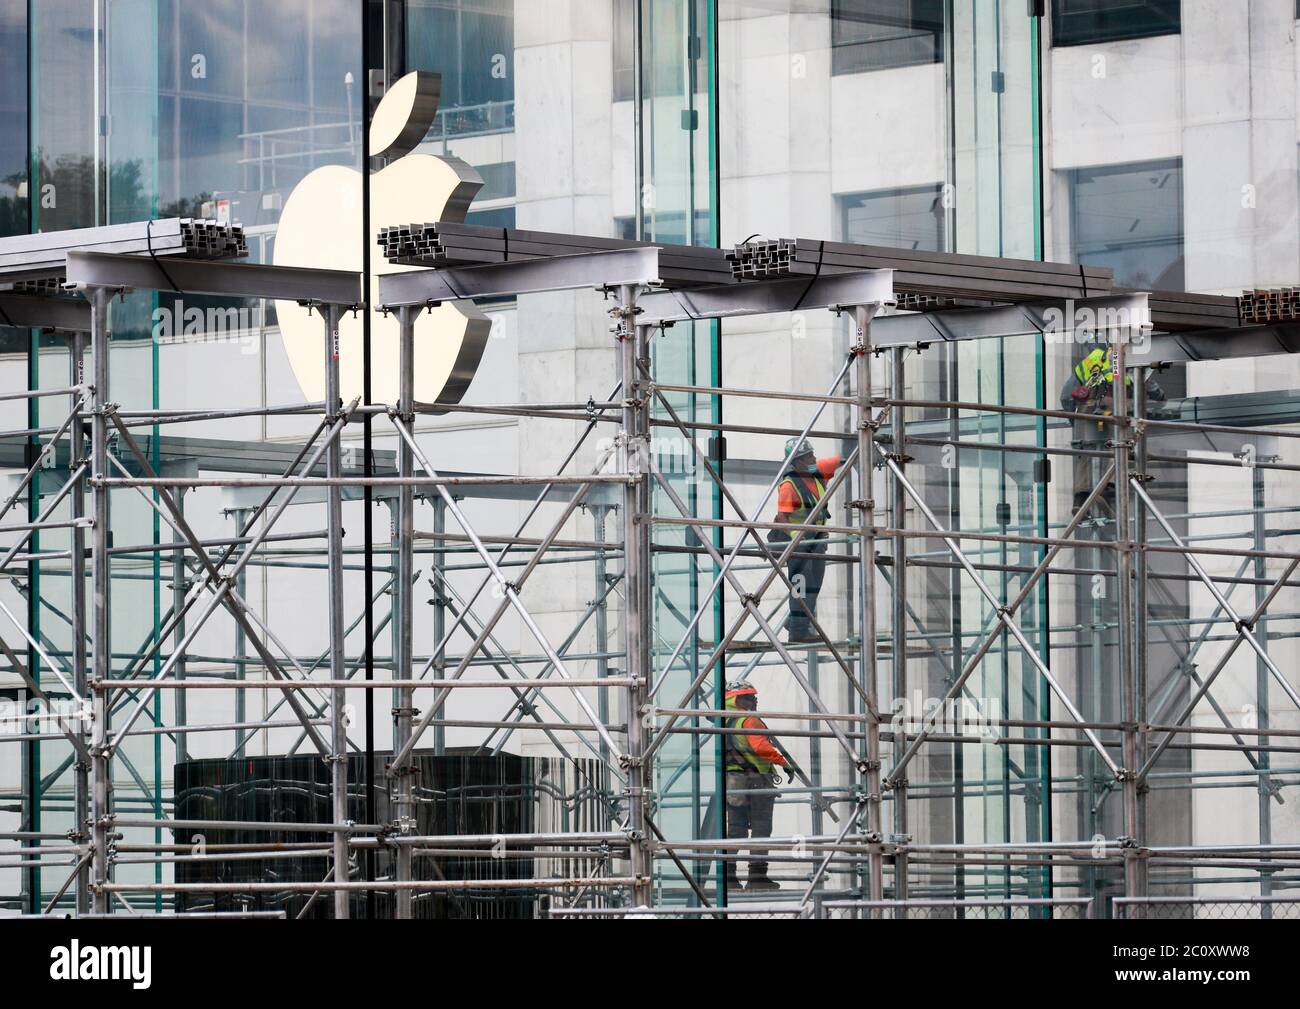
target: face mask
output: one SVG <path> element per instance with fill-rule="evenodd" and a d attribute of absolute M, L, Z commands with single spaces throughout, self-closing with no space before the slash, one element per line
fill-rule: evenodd
<path fill-rule="evenodd" d="M 815 457 L 810 455 L 802 456 L 795 460 L 794 467 L 798 473 L 815 473 L 817 470 L 817 463 Z"/>

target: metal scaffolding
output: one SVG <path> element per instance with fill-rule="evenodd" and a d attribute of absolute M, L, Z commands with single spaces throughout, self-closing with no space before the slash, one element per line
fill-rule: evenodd
<path fill-rule="evenodd" d="M 357 914 L 356 896 L 392 895 L 392 914 L 413 916 L 419 895 L 526 892 L 553 916 L 1133 916 L 1225 888 L 1266 917 L 1296 910 L 1278 891 L 1296 885 L 1300 839 L 1273 841 L 1270 808 L 1300 780 L 1277 756 L 1299 752 L 1284 722 L 1300 705 L 1294 676 L 1268 645 L 1294 636 L 1295 613 L 1269 611 L 1294 580 L 1300 552 L 1274 545 L 1293 509 L 1268 507 L 1266 475 L 1300 470 L 1277 447 L 1300 437 L 1288 422 L 1153 415 L 1145 393 L 1151 372 L 1169 363 L 1279 352 L 1295 345 L 1290 323 L 1203 327 L 1228 315 L 1223 301 L 1111 291 L 1108 275 L 987 259 L 834 247 L 834 270 L 821 271 L 826 246 L 803 241 L 764 248 L 758 267 L 741 250 L 610 249 L 579 236 L 540 236 L 518 260 L 504 237 L 488 259 L 382 276 L 380 302 L 399 321 L 399 395 L 396 403 L 343 402 L 340 392 L 339 325 L 366 297 L 360 275 L 138 253 L 46 249 L 22 281 L 54 274 L 63 286 L 0 291 L 0 324 L 48 329 L 67 341 L 70 384 L 4 398 L 64 397 L 72 405 L 59 425 L 5 433 L 40 445 L 0 512 L 28 505 L 0 565 L 32 609 L 53 604 L 32 583 L 33 564 L 69 563 L 68 647 L 59 647 L 0 600 L 9 629 L 0 635 L 7 670 L 24 686 L 23 700 L 68 702 L 58 728 L 0 734 L 0 748 L 58 741 L 71 749 L 62 770 L 17 795 L 24 823 L 0 834 L 0 868 L 58 882 L 26 896 L 46 913 L 135 913 L 192 895 L 300 895 Z M 110 375 L 110 303 L 127 289 L 292 300 L 319 311 L 325 402 L 246 410 L 122 411 Z M 581 290 L 608 299 L 618 385 L 584 402 L 440 405 L 415 400 L 416 321 L 430 307 L 459 300 Z M 297 729 L 328 770 L 328 819 L 275 821 L 274 831 L 318 835 L 297 845 L 262 840 L 213 847 L 181 840 L 205 831 L 270 831 L 267 822 L 143 815 L 114 797 L 128 741 L 169 735 L 183 761 L 190 733 L 230 733 L 238 757 L 270 729 Z M 447 729 L 486 729 L 479 753 L 500 754 L 512 738 L 535 733 L 575 766 L 599 768 L 601 813 L 585 829 L 418 833 L 421 744 L 443 754 Z M 1087 331 L 1112 347 L 1114 411 L 1086 446 L 1048 438 L 1079 420 L 1070 410 L 908 395 L 909 365 L 949 372 L 959 346 Z M 827 312 L 845 320 L 847 345 L 823 394 L 668 382 L 656 379 L 656 335 L 675 325 L 774 313 Z M 759 708 L 775 728 L 745 731 L 800 741 L 808 766 L 782 791 L 779 805 L 799 827 L 765 842 L 785 889 L 756 898 L 727 886 L 753 839 L 729 837 L 723 740 L 741 731 L 724 705 L 722 684 L 761 669 L 794 686 L 798 709 Z M 454 473 L 441 469 L 416 438 L 416 418 L 456 410 L 582 425 L 555 474 Z M 243 471 L 218 459 L 188 470 L 161 464 L 167 440 L 157 429 L 192 422 L 289 413 L 315 423 L 305 442 Z M 763 521 L 791 455 L 775 465 L 726 458 L 726 434 L 835 439 L 846 446 L 823 495 L 801 526 Z M 1216 517 L 1156 500 L 1156 468 L 1241 466 L 1244 441 L 1254 490 L 1249 547 L 1202 528 Z M 326 585 L 328 648 L 303 656 L 248 602 L 247 571 L 260 565 L 295 564 Z M 1157 791 L 1244 787 L 1260 794 L 1259 837 L 1158 843 Z M 137 651 L 114 651 L 115 557 L 146 552 L 171 561 L 172 604 Z M 346 651 L 356 605 L 344 592 L 349 560 L 381 554 L 388 677 L 357 678 L 364 661 Z M 961 475 L 989 468 L 1026 477 L 1033 528 L 1013 527 L 1000 501 L 994 530 L 963 522 Z M 392 749 L 378 780 L 356 781 L 349 691 L 391 691 Z M 559 634 L 528 598 L 529 577 L 553 564 L 591 572 L 590 602 Z M 182 882 L 166 878 L 168 866 L 301 858 L 321 867 L 318 879 Z M 1211 690 L 1243 644 L 1257 663 L 1254 720 L 1235 725 Z M 730 399 L 783 403 L 807 422 L 782 426 L 729 423 L 681 409 L 681 403 Z M 393 511 L 392 543 L 356 545 L 345 537 L 345 505 L 364 487 Z M 138 547 L 113 543 L 112 505 L 128 494 L 168 529 L 171 541 Z M 526 854 L 533 877 L 449 878 L 430 859 L 481 857 L 485 851 Z M 835 575 L 837 612 L 805 604 L 789 563 L 821 547 Z M 1091 463 L 1097 476 L 1055 526 L 1047 520 L 1051 461 Z M 237 529 L 231 538 L 200 537 L 184 505 L 195 488 L 223 488 Z M 366 419 L 388 428 L 397 448 L 372 468 L 344 465 L 343 432 Z M 428 655 L 416 654 L 417 556 L 432 560 L 434 640 Z M 464 504 L 486 495 L 527 505 L 521 522 L 489 533 Z M 499 717 L 463 717 L 450 709 L 468 691 L 508 691 L 510 707 Z M 190 720 L 188 691 L 222 691 L 233 698 L 232 721 Z M 684 447 L 690 471 L 708 489 L 690 499 L 657 447 L 661 435 Z M 968 808 L 998 801 L 1002 840 L 967 839 Z M 216 658 L 199 651 L 204 629 L 219 610 L 234 622 L 232 651 Z M 664 563 L 684 564 L 690 602 L 665 622 Z M 280 532 L 295 500 L 324 506 L 324 528 Z M 349 800 L 376 787 L 389 798 L 383 822 L 357 822 Z M 806 611 L 814 641 L 789 643 L 780 633 L 787 606 Z M 1000 667 L 1002 690 L 1019 703 L 992 714 L 984 703 L 986 670 Z M 1048 603 L 1049 578 L 1111 587 Z M 31 489 L 50 459 L 65 459 L 66 477 L 52 494 Z M 42 807 L 67 809 L 73 828 L 64 833 L 35 829 Z M 1234 753 L 1242 765 L 1229 770 L 1193 766 L 1192 755 Z M 935 688 L 934 704 L 901 719 L 899 701 Z M 1125 338 L 1135 318 L 1154 322 L 1156 334 L 1140 348 Z M 41 531 L 66 530 L 66 552 L 31 546 Z M 250 720 L 245 699 L 260 690 L 281 699 Z M 584 443 L 597 429 L 612 434 L 580 468 Z M 1193 588 L 1213 599 L 1207 619 L 1185 602 Z M 234 678 L 195 675 L 205 660 L 235 669 Z M 476 572 L 477 588 L 457 590 L 450 572 Z M 175 697 L 174 724 L 161 724 L 161 697 Z M 948 503 L 923 478 L 940 467 Z M 1202 647 L 1217 655 L 1207 673 L 1193 660 Z M 374 873 L 371 855 L 391 857 L 391 873 Z M 935 299 L 899 312 L 901 294 Z M 72 778 L 70 798 L 53 784 L 65 770 Z M 417 529 L 417 500 L 436 517 Z M 1255 593 L 1246 606 L 1230 597 L 1240 585 Z"/>

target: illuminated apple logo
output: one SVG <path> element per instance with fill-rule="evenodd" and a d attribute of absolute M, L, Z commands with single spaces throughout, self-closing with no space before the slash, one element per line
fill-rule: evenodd
<path fill-rule="evenodd" d="M 382 315 L 378 309 L 378 275 L 417 268 L 387 264 L 376 243 L 380 227 L 417 222 L 460 221 L 483 183 L 477 172 L 460 159 L 409 153 L 423 140 L 436 114 L 440 90 L 439 76 L 415 71 L 397 82 L 378 105 L 370 130 L 372 155 L 388 159 L 385 167 L 371 175 L 371 269 L 369 295 L 372 331 L 372 394 L 374 401 L 395 404 L 398 398 L 398 327 L 395 317 Z M 362 272 L 362 174 L 346 166 L 326 166 L 309 173 L 294 189 L 284 206 L 274 243 L 273 264 Z M 466 392 L 480 361 L 490 330 L 490 321 L 469 302 L 441 305 L 420 315 L 415 332 L 414 394 L 418 402 L 455 405 Z M 308 402 L 325 399 L 325 353 L 321 317 L 295 302 L 275 302 L 285 350 L 295 376 Z M 362 393 L 363 322 L 359 315 L 344 315 L 339 334 L 341 397 L 346 402 Z"/>

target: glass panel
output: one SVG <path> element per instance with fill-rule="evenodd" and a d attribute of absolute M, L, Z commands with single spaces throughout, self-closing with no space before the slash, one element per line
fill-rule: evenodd
<path fill-rule="evenodd" d="M 0 4 L 0 236 L 26 233 L 29 227 L 28 212 L 27 117 L 27 36 L 26 3 L 15 0 L 3 0 Z"/>
<path fill-rule="evenodd" d="M 726 1 L 720 4 L 721 188 L 723 245 L 751 236 L 841 239 L 903 249 L 1039 258 L 1037 23 L 1022 4 L 817 4 Z M 894 729 L 919 725 L 927 703 L 939 699 L 997 616 L 941 540 L 882 540 L 876 577 L 880 704 L 899 715 Z M 1002 453 L 998 446 L 1034 447 L 1043 433 L 1034 420 L 916 408 L 906 411 L 906 473 L 921 500 L 943 525 L 977 534 L 1041 533 L 1046 500 L 1029 453 Z M 884 809 L 886 834 L 906 834 L 919 842 L 1038 840 L 1050 834 L 1048 804 L 1040 799 L 1049 763 L 1032 747 L 934 743 L 908 769 L 907 811 L 893 792 Z M 725 386 L 853 395 L 856 381 L 834 381 L 853 340 L 850 328 L 826 312 L 800 312 L 724 323 Z M 1014 341 L 974 341 L 905 355 L 898 374 L 890 353 L 873 363 L 873 387 L 915 398 L 1042 406 L 1037 340 Z M 781 784 L 773 834 L 813 834 L 840 829 L 810 795 L 828 799 L 839 816 L 859 774 L 825 723 L 808 722 L 818 732 L 782 740 L 814 783 Z M 1047 706 L 1038 672 L 1013 639 L 998 640 L 969 680 L 970 702 L 983 717 L 1039 718 Z M 860 679 L 857 538 L 831 536 L 816 612 Z M 736 488 L 748 516 L 769 522 L 777 509 L 762 497 L 778 473 L 785 437 L 746 432 L 728 437 L 729 471 L 754 474 Z M 916 503 L 873 465 L 868 490 L 855 474 L 831 502 L 832 524 L 857 524 L 853 499 L 874 499 L 878 523 L 915 532 L 932 529 Z M 1005 893 L 1041 895 L 1044 880 L 981 866 L 958 870 L 932 865 L 910 874 L 916 895 L 929 888 L 971 896 Z M 739 655 L 728 666 L 728 678 L 745 677 L 758 688 L 760 710 L 808 710 L 811 702 L 778 655 L 760 652 Z M 1042 549 L 962 540 L 991 589 L 1015 597 Z M 815 404 L 733 398 L 726 403 L 726 420 L 754 429 L 800 428 L 814 419 Z M 861 698 L 826 648 L 801 647 L 795 663 L 837 711 L 860 711 Z M 844 456 L 855 445 L 852 410 L 838 403 L 821 412 L 811 440 L 816 457 Z M 1033 648 L 1047 648 L 1042 598 L 1035 593 L 1023 608 L 1020 621 Z M 905 560 L 907 608 L 890 611 L 889 585 Z M 793 606 L 774 592 L 763 598 L 778 626 Z M 863 887 L 862 877 L 831 873 L 828 890 Z M 798 886 L 802 868 L 775 864 L 768 870 Z M 886 877 L 886 895 L 906 893 L 902 879 Z M 751 622 L 742 637 L 763 638 Z"/>
<path fill-rule="evenodd" d="M 946 218 L 941 185 L 872 193 L 846 194 L 839 197 L 841 212 L 840 232 L 845 241 L 862 244 L 877 245 L 927 251 L 943 251 L 946 244 Z"/>
<path fill-rule="evenodd" d="M 1075 170 L 1068 176 L 1071 191 L 1072 257 L 1081 264 L 1113 268 L 1116 284 L 1143 289 L 1180 290 L 1184 285 L 1183 247 L 1184 243 L 1182 165 L 1176 160 Z"/>
<path fill-rule="evenodd" d="M 833 74 L 851 73 L 917 64 L 943 62 L 945 21 L 943 0 L 831 0 Z"/>
<path fill-rule="evenodd" d="M 1181 19 L 1181 0 L 1064 0 L 1052 0 L 1053 43 L 1059 46 L 1080 45 L 1145 37 L 1179 32 Z"/>
<path fill-rule="evenodd" d="M 1045 64 L 1048 258 L 1112 266 L 1117 285 L 1223 295 L 1294 285 L 1300 274 L 1300 127 L 1295 100 L 1295 5 L 1287 2 L 1240 5 L 1106 4 L 1113 17 L 1070 4 L 1077 20 L 1058 22 Z M 1292 542 L 1284 512 L 1257 523 L 1251 511 L 1261 502 L 1286 509 L 1276 492 L 1282 474 L 1252 466 L 1257 451 L 1284 464 L 1295 453 L 1292 439 L 1263 439 L 1240 433 L 1203 452 L 1168 431 L 1148 434 L 1147 490 L 1175 533 L 1213 547 Z M 1181 555 L 1167 552 L 1172 534 L 1151 515 L 1138 529 L 1152 541 L 1144 649 L 1147 719 L 1154 723 L 1175 721 L 1226 649 L 1231 623 Z M 1190 748 L 1182 735 L 1159 757 L 1146 807 L 1150 844 L 1203 843 L 1233 823 L 1236 843 L 1294 841 L 1295 826 L 1266 813 L 1257 765 Z M 1112 506 L 1105 500 L 1085 532 L 1097 545 L 1079 553 L 1076 573 L 1052 576 L 1054 668 L 1079 685 L 1085 717 L 1112 718 L 1120 711 L 1113 674 L 1116 646 Z M 1153 378 L 1166 401 L 1151 403 L 1153 413 L 1255 426 L 1291 420 L 1294 381 L 1278 360 L 1261 359 L 1193 364 L 1165 369 Z M 1074 799 L 1059 805 L 1057 831 L 1063 836 L 1113 835 L 1123 823 L 1106 770 L 1090 753 L 1054 752 L 1054 778 L 1080 776 Z M 1279 697 L 1253 652 L 1237 649 L 1191 719 L 1217 728 L 1248 723 Z M 1051 444 L 1092 459 L 1055 458 L 1052 525 L 1060 529 L 1105 462 L 1107 435 L 1090 424 L 1051 422 Z M 1202 557 L 1236 607 L 1248 609 L 1258 590 L 1279 574 L 1271 560 L 1260 570 L 1238 558 Z M 1071 386 L 1076 365 L 1093 347 L 1047 344 L 1049 389 Z M 1149 874 L 1152 894 L 1201 893 L 1191 873 L 1168 867 Z M 1105 898 L 1125 886 L 1119 872 L 1097 869 L 1078 873 L 1082 893 Z M 1234 893 L 1269 892 L 1270 882 L 1242 872 L 1231 881 Z M 1273 615 L 1293 613 L 1286 588 L 1268 608 Z M 1268 623 L 1275 635 L 1287 626 L 1281 619 Z M 1280 639 L 1268 651 L 1284 655 Z"/>

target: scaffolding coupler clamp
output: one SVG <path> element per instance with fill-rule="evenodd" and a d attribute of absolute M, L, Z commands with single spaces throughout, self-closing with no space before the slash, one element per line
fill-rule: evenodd
<path fill-rule="evenodd" d="M 619 304 L 608 309 L 608 315 L 616 321 L 609 327 L 609 331 L 614 334 L 617 341 L 624 342 L 632 337 L 632 325 L 630 320 L 644 311 L 640 306 L 628 306 Z"/>
<path fill-rule="evenodd" d="M 596 423 L 599 419 L 599 412 L 596 407 L 595 401 L 593 396 L 589 395 L 585 410 L 587 418 L 590 423 Z"/>
<path fill-rule="evenodd" d="M 875 503 L 873 499 L 856 499 L 848 502 L 848 507 L 852 509 L 865 511 L 875 509 Z"/>
<path fill-rule="evenodd" d="M 856 763 L 856 768 L 859 773 L 867 773 L 880 770 L 882 764 L 879 759 L 861 759 Z M 860 802 L 865 800 L 859 799 Z"/>

